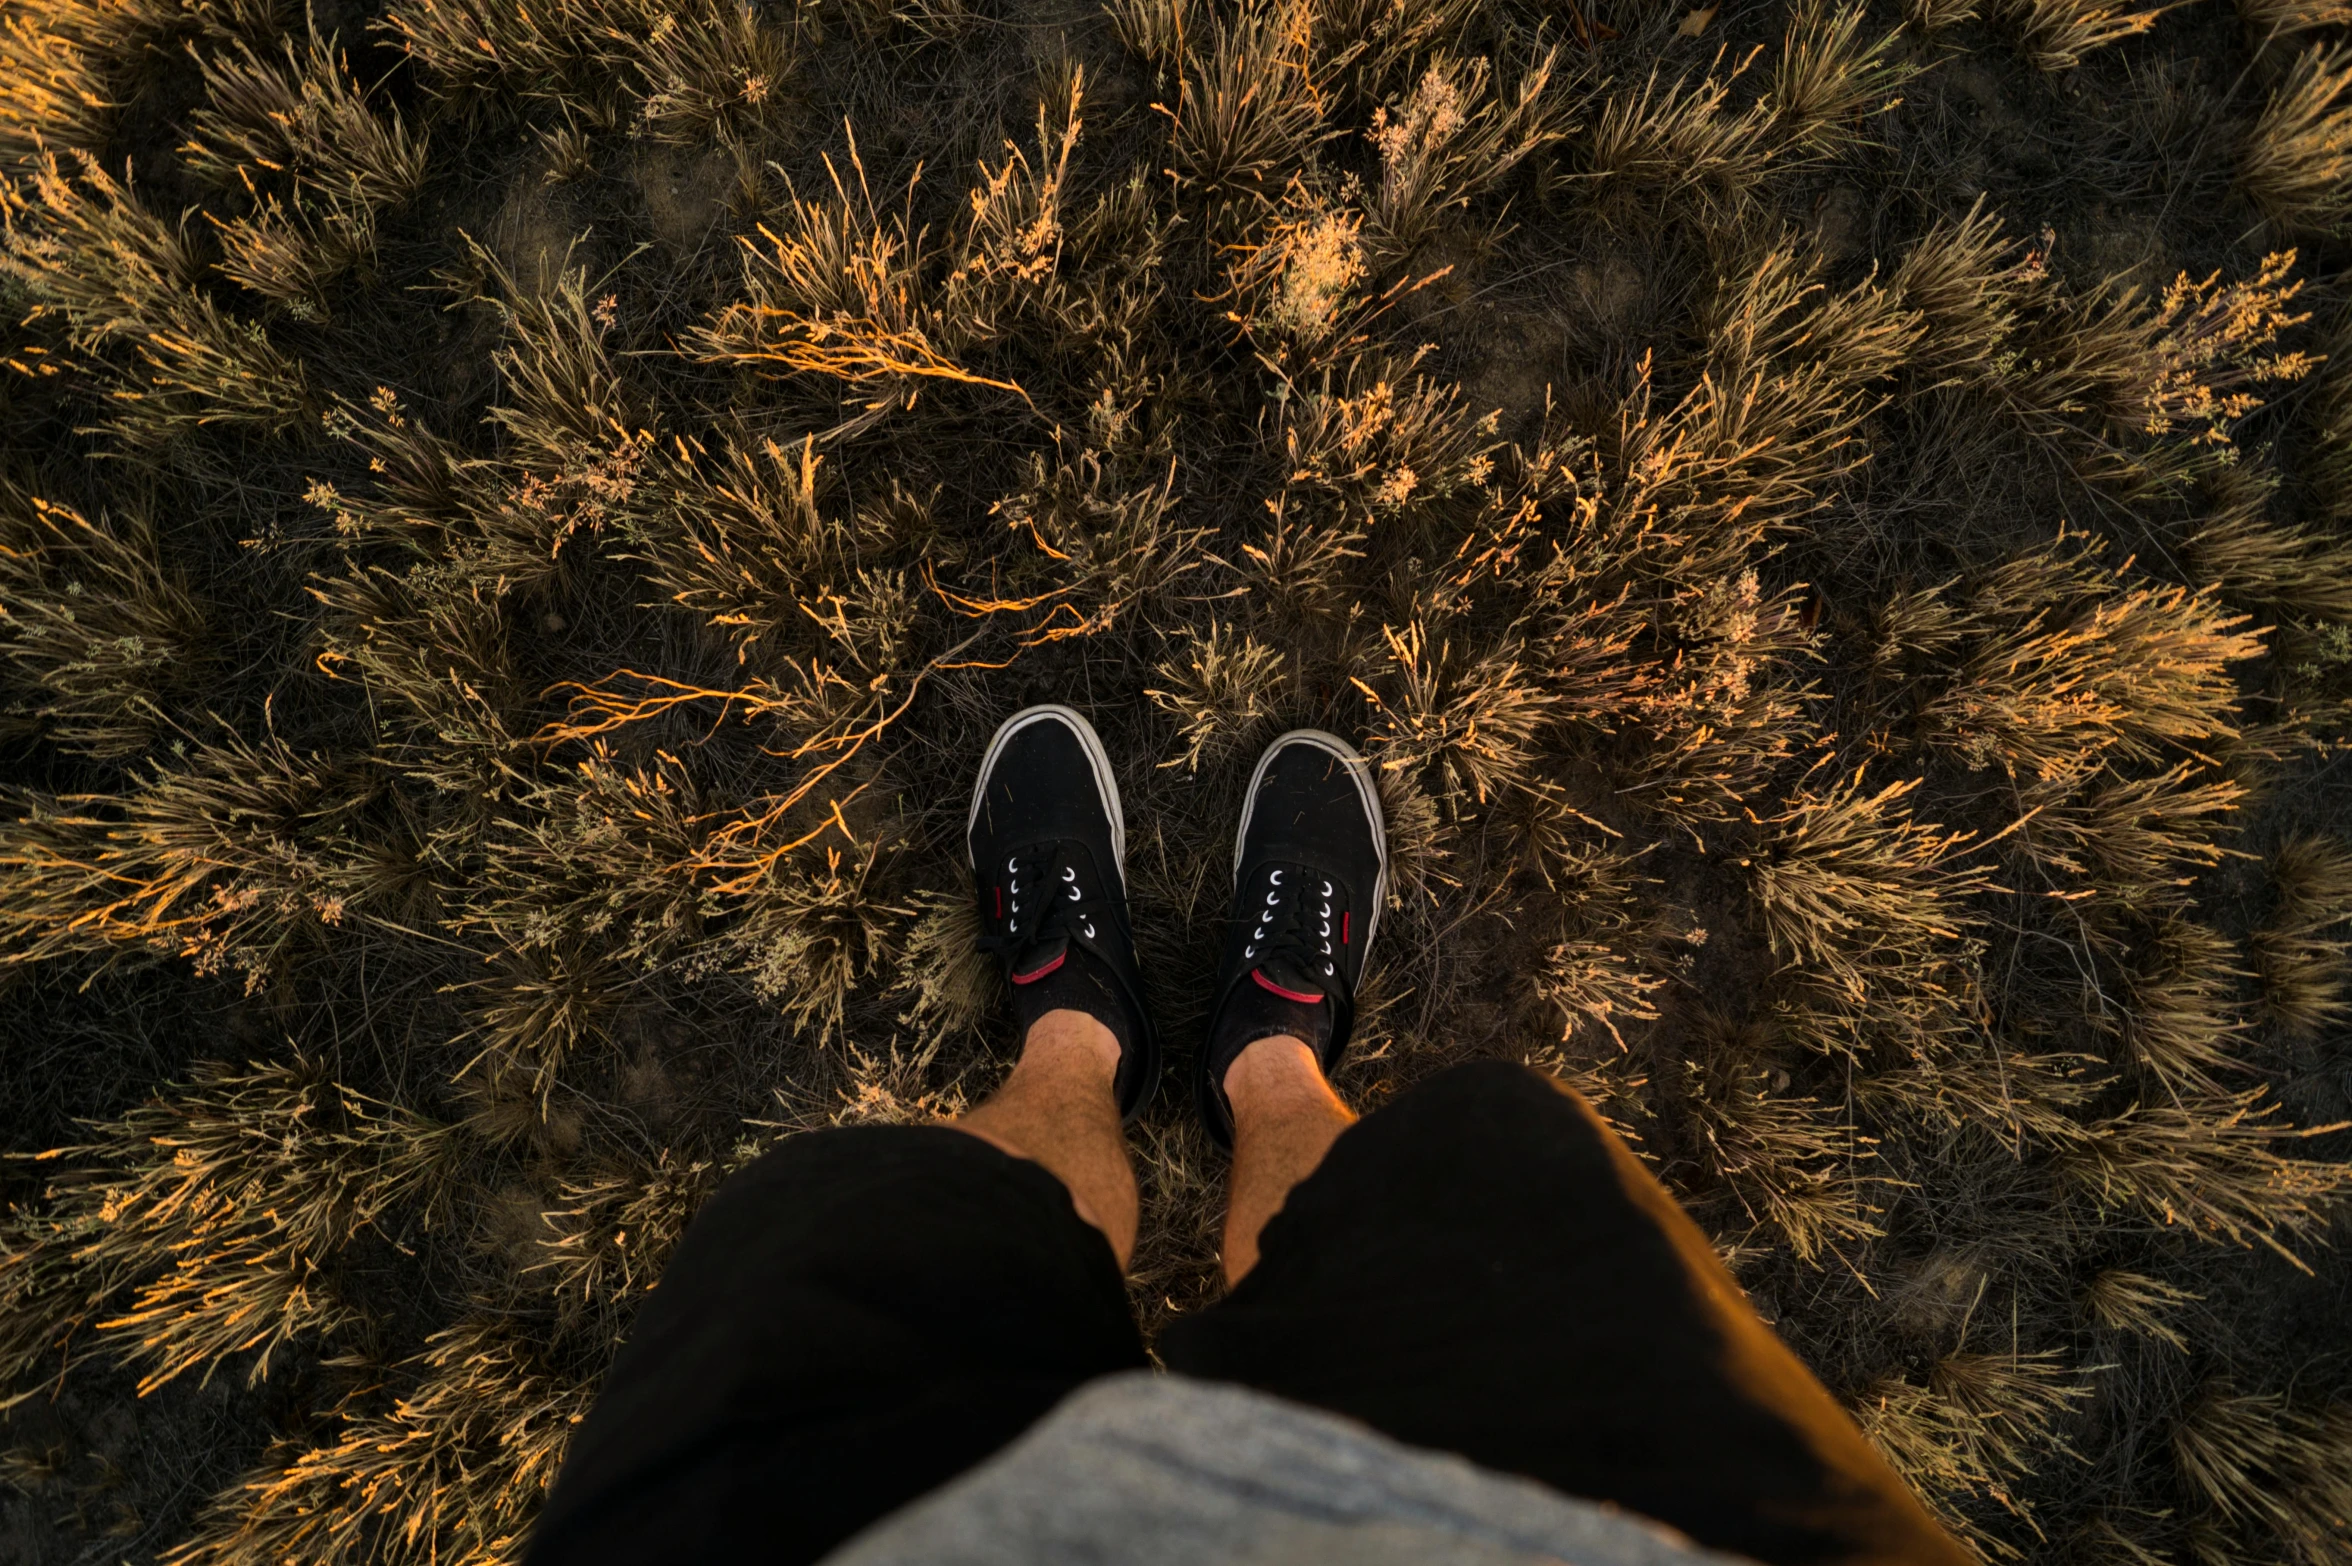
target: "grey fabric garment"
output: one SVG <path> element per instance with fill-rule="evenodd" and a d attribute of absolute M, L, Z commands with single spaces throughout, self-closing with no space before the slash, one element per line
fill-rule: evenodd
<path fill-rule="evenodd" d="M 1459 1457 L 1402 1445 L 1348 1420 L 1240 1387 L 1138 1371 L 1090 1382 L 998 1455 L 854 1537 L 826 1559 L 827 1566 L 1031 1566 L 1036 1563 L 1115 1562 L 1125 1566 L 1184 1566 L 1233 1563 L 1514 1566 L 1557 1561 L 1590 1566 L 1727 1566 L 1738 1558 L 1705 1551 L 1658 1524 L 1478 1467 Z"/>

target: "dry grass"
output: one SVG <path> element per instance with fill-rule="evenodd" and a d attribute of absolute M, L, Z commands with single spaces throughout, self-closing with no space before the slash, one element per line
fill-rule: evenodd
<path fill-rule="evenodd" d="M 1461 0 L 1129 0 L 1051 23 L 956 0 L 391 0 L 294 13 L 257 1 L 0 7 L 0 420 L 0 1124 L 0 1362 L 17 1418 L 255 1384 L 205 1468 L 140 1491 L 130 1556 L 192 1562 L 512 1561 L 576 1417 L 697 1203 L 773 1138 L 839 1122 L 920 1123 L 987 1092 L 1010 1044 L 960 867 L 962 799 L 977 745 L 1024 701 L 1081 704 L 1120 757 L 1138 921 L 1178 1058 L 1194 1040 L 1237 792 L 1257 745 L 1294 724 L 1346 731 L 1376 763 L 1391 828 L 1396 905 L 1342 1089 L 1368 1106 L 1457 1058 L 1533 1059 L 1583 1085 L 1688 1201 L 1785 1332 L 1940 1511 L 1988 1559 L 2341 1566 L 2347 1364 L 2307 1347 L 2340 1334 L 2346 913 L 2339 747 L 2352 733 L 2352 379 L 2342 372 L 2341 18 L 2323 5 L 2129 11 L 2054 2 L 1650 11 Z M 1214 1298 L 1218 1168 L 1171 1093 L 1135 1137 L 1152 1212 L 1133 1286 L 1149 1323 Z M 80 1435 L 7 1460 L 39 1494 L 100 1493 Z M 90 1553 L 35 1518 L 33 1559 Z"/>

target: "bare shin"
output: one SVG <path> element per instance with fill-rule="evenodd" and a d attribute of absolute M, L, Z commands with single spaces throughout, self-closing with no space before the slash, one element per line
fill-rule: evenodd
<path fill-rule="evenodd" d="M 1257 1263 L 1259 1231 L 1283 1206 L 1292 1187 L 1315 1170 L 1337 1137 L 1357 1118 L 1330 1088 L 1311 1049 L 1297 1038 L 1278 1036 L 1251 1042 L 1228 1068 L 1224 1083 L 1233 1113 L 1235 1144 L 1222 1253 L 1227 1284 L 1237 1284 Z"/>
<path fill-rule="evenodd" d="M 1116 1039 L 1099 1020 L 1075 1009 L 1047 1012 L 1029 1029 L 1019 1061 L 995 1094 L 950 1125 L 991 1143 L 1009 1154 L 1034 1161 L 1059 1178 L 1070 1191 L 1078 1215 L 1106 1235 L 1123 1270 L 1132 1255 L 1138 1229 L 1138 1192 L 1112 1087 L 1120 1055 Z"/>

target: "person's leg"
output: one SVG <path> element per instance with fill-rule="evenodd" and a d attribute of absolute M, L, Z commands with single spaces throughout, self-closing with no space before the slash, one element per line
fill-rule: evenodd
<path fill-rule="evenodd" d="M 1232 1106 L 1236 1134 L 1222 1249 L 1223 1269 L 1228 1286 L 1239 1282 L 1257 1264 L 1259 1231 L 1284 1203 L 1291 1188 L 1315 1170 L 1339 1135 L 1357 1120 L 1355 1114 L 1333 1092 L 1305 1041 L 1286 1035 L 1272 1035 L 1247 1045 L 1225 1074 L 1224 1085 Z"/>
<path fill-rule="evenodd" d="M 852 1127 L 795 1136 L 730 1178 L 698 1215 L 635 1322 L 533 1533 L 530 1566 L 594 1562 L 805 1561 L 990 1455 L 1089 1378 L 1146 1364 L 1120 1273 L 1135 1231 L 1135 1196 L 1111 1085 L 1117 1054 L 1100 1023 L 1076 1013 L 1051 1013 L 1034 1024 L 1004 1088 L 960 1121 L 932 1127 Z"/>
<path fill-rule="evenodd" d="M 1055 1175 L 1068 1188 L 1077 1214 L 1105 1235 L 1122 1270 L 1132 1254 L 1138 1227 L 1138 1192 L 1112 1087 L 1120 1056 L 1117 1040 L 1099 1020 L 1083 1012 L 1055 1009 L 1030 1028 L 1023 1055 L 1006 1081 L 990 1099 L 951 1124 L 1017 1157 L 1031 1159 Z"/>
<path fill-rule="evenodd" d="M 1668 1523 L 1702 1543 L 1779 1566 L 1864 1561 L 1960 1566 L 1969 1557 L 1924 1511 L 1831 1396 L 1755 1314 L 1697 1227 L 1579 1096 L 1540 1074 L 1498 1061 L 1460 1067 L 1425 1082 L 1343 1133 L 1294 1079 L 1265 1094 L 1259 1076 L 1285 1077 L 1306 1063 L 1275 1040 L 1245 1047 L 1225 1079 L 1239 1149 L 1289 1146 L 1294 1161 L 1237 1159 L 1226 1264 L 1239 1281 L 1225 1301 L 1166 1330 L 1159 1351 L 1172 1370 L 1245 1384 L 1359 1419 L 1398 1440 L 1446 1450 Z M 1311 1173 L 1284 1188 L 1289 1169 L 1319 1135 L 1328 1150 Z"/>

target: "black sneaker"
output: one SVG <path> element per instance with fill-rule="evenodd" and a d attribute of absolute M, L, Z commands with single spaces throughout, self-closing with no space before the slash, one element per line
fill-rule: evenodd
<path fill-rule="evenodd" d="M 1041 705 L 1018 712 L 1000 726 L 983 758 L 968 818 L 968 844 L 983 931 L 981 947 L 1001 957 L 1023 1031 L 1047 1011 L 1069 1007 L 1097 1017 L 1117 1037 L 1122 1053 L 1113 1088 L 1124 1119 L 1132 1120 L 1149 1101 L 1159 1078 L 1159 1045 L 1145 1001 L 1123 890 L 1124 825 L 1116 783 L 1099 737 L 1084 717 L 1063 705 Z"/>
<path fill-rule="evenodd" d="M 1196 1089 L 1203 1120 L 1218 1145 L 1231 1148 L 1233 1121 L 1222 1083 L 1227 1070 L 1248 1042 L 1281 1033 L 1299 1037 L 1314 1049 L 1326 1074 L 1336 1065 L 1352 1031 L 1356 988 L 1379 924 L 1387 872 L 1384 820 L 1370 766 L 1349 744 L 1327 732 L 1301 729 L 1281 735 L 1265 750 L 1252 777 L 1236 838 L 1235 891 L 1206 1043 L 1197 1058 Z"/>

